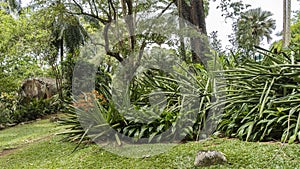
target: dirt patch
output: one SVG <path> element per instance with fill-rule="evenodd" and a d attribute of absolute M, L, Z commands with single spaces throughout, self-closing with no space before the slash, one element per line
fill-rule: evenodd
<path fill-rule="evenodd" d="M 10 149 L 4 149 L 4 150 L 2 150 L 2 152 L 0 152 L 0 157 L 10 154 L 13 152 L 19 149 L 19 148 L 10 148 Z M 21 148 L 21 147 L 20 147 Z"/>

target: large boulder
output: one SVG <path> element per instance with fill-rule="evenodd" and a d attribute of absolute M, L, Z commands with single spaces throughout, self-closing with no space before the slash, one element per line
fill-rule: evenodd
<path fill-rule="evenodd" d="M 40 77 L 38 78 L 32 78 L 26 79 L 23 81 L 20 89 L 21 97 L 26 100 L 30 100 L 34 98 L 39 99 L 46 99 L 50 98 L 54 95 L 57 94 L 56 80 L 53 78 Z"/>

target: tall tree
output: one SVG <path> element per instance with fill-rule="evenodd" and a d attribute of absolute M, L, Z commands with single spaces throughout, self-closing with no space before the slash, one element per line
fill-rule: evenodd
<path fill-rule="evenodd" d="M 52 68 L 57 81 L 57 88 L 60 89 L 59 93 L 62 98 L 62 91 L 63 79 L 66 79 L 68 84 L 68 88 L 71 87 L 72 76 L 72 72 L 68 71 L 73 69 L 72 66 L 75 66 L 69 61 L 73 60 L 72 56 L 75 58 L 78 52 L 76 52 L 79 48 L 84 42 L 88 36 L 86 31 L 81 24 L 78 17 L 72 14 L 68 13 L 65 5 L 59 1 L 54 1 L 49 3 L 49 1 L 42 7 L 36 8 L 34 16 L 36 20 L 35 24 L 39 25 L 50 32 L 51 32 L 49 44 L 53 50 L 45 57 Z M 68 62 L 68 65 L 63 63 Z"/>
<path fill-rule="evenodd" d="M 37 25 L 33 24 L 31 18 L 21 14 L 18 18 L 15 18 L 3 10 L 0 10 L 0 64 L 0 92 L 10 92 L 15 91 L 19 86 L 21 81 L 25 78 L 41 75 L 43 74 L 43 64 L 39 57 L 43 50 L 47 49 L 47 43 L 49 35 L 47 31 Z"/>
<path fill-rule="evenodd" d="M 96 23 L 98 32 L 101 31 L 102 39 L 103 40 L 100 45 L 104 46 L 105 53 L 109 56 L 115 58 L 117 61 L 122 62 L 127 58 L 131 58 L 133 52 L 137 52 L 138 53 L 134 61 L 133 70 L 138 67 L 140 61 L 144 50 L 147 44 L 147 35 L 139 36 L 135 35 L 136 24 L 140 21 L 136 18 L 138 17 L 142 18 L 145 11 L 155 11 L 153 10 L 164 12 L 171 6 L 173 2 L 169 2 L 168 0 L 160 1 L 157 0 L 153 1 L 148 0 L 139 2 L 131 0 L 123 0 L 119 1 L 107 0 L 109 1 L 103 0 L 95 1 L 91 0 L 83 1 L 73 0 L 68 3 L 68 12 L 71 14 L 80 16 L 87 20 L 91 22 Z M 113 25 L 118 24 L 120 18 L 125 20 L 123 27 L 117 27 Z M 112 35 L 116 37 L 119 41 L 113 38 L 112 39 Z M 146 17 L 150 17 L 147 14 Z"/>
<path fill-rule="evenodd" d="M 201 63 L 205 65 L 208 59 L 207 57 L 206 59 L 206 55 L 208 51 L 208 42 L 206 38 L 207 36 L 206 24 L 205 20 L 206 14 L 205 16 L 204 0 L 190 0 L 189 2 L 182 0 L 175 0 L 174 2 L 177 7 L 179 12 L 179 16 L 184 18 L 186 20 L 197 27 L 197 29 L 205 36 L 201 37 L 191 38 L 192 62 L 197 63 Z"/>
<path fill-rule="evenodd" d="M 198 63 L 206 62 L 209 58 L 205 55 L 209 52 L 205 17 L 207 14 L 208 0 L 147 0 L 143 1 L 123 0 L 118 1 L 112 0 L 101 0 L 97 1 L 91 0 L 82 1 L 78 0 L 61 0 L 58 2 L 64 3 L 69 13 L 75 15 L 81 16 L 94 22 L 101 25 L 98 30 L 102 31 L 104 41 L 102 44 L 104 47 L 107 55 L 112 57 L 121 62 L 126 58 L 130 52 L 139 50 L 142 51 L 146 44 L 141 41 L 137 43 L 139 37 L 134 36 L 135 27 L 138 21 L 137 18 L 142 15 L 143 11 L 152 12 L 155 16 L 158 11 L 165 12 L 169 9 L 173 10 L 176 6 L 179 12 L 179 16 L 193 24 L 204 37 L 194 37 L 190 38 L 192 54 L 192 61 Z M 118 46 L 114 45 L 108 37 L 114 28 L 112 26 L 112 22 L 117 20 L 120 18 L 126 18 L 126 29 L 128 38 L 119 43 Z M 241 7 L 241 3 L 236 3 L 232 5 L 225 0 L 221 0 L 222 9 L 231 8 L 237 9 Z M 35 0 L 44 3 L 48 3 L 46 0 Z M 114 34 L 118 36 L 118 33 Z M 137 59 L 137 61 L 141 59 Z"/>
<path fill-rule="evenodd" d="M 241 16 L 238 20 L 236 24 L 237 24 L 237 29 L 235 33 L 237 42 L 239 47 L 246 51 L 245 52 L 249 57 L 254 51 L 254 46 L 256 45 L 260 45 L 261 42 L 265 37 L 268 43 L 272 40 L 271 34 L 274 29 L 275 31 L 276 25 L 275 20 L 270 17 L 274 14 L 268 11 L 262 11 L 261 8 L 251 9 L 241 14 Z"/>

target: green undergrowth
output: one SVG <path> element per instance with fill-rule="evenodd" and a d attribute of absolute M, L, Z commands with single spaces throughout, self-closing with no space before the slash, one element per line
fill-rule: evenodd
<path fill-rule="evenodd" d="M 132 158 L 122 157 L 106 151 L 97 145 L 93 144 L 85 145 L 81 145 L 78 150 L 72 153 L 77 144 L 66 142 L 61 142 L 62 136 L 52 135 L 60 130 L 55 124 L 49 123 L 46 119 L 32 124 L 23 125 L 0 131 L 1 138 L 0 141 L 1 148 L 4 145 L 20 145 L 25 137 L 25 130 L 32 134 L 27 135 L 26 138 L 42 138 L 48 135 L 48 139 L 43 139 L 29 143 L 25 146 L 19 148 L 8 154 L 0 156 L 0 168 L 6 168 L 10 169 L 21 168 L 73 168 L 117 168 L 124 169 L 141 168 L 145 169 L 168 168 L 194 168 L 193 163 L 195 155 L 198 150 L 218 150 L 224 152 L 230 164 L 212 166 L 207 168 L 300 168 L 300 144 L 286 144 L 283 148 L 281 143 L 275 142 L 260 143 L 258 142 L 246 142 L 235 139 L 231 139 L 221 138 L 197 142 L 189 142 L 185 144 L 178 144 L 165 153 L 154 156 L 148 156 L 145 158 Z M 136 146 L 131 151 L 144 151 L 146 146 L 142 145 Z"/>

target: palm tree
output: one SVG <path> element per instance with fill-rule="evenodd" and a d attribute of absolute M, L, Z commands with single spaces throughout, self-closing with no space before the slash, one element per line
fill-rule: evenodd
<path fill-rule="evenodd" d="M 60 62 L 61 70 L 55 69 L 57 77 L 57 81 L 59 84 L 60 90 L 62 85 L 62 79 L 66 78 L 67 83 L 69 91 L 71 89 L 72 81 L 72 74 L 73 66 L 72 59 L 67 55 L 71 55 L 72 57 L 76 56 L 76 51 L 80 46 L 84 44 L 88 35 L 86 31 L 83 26 L 80 22 L 78 17 L 70 14 L 65 13 L 64 11 L 60 11 L 51 24 L 52 35 L 53 39 L 51 43 L 55 47 L 54 60 L 60 58 Z M 59 91 L 60 96 L 62 96 L 62 91 Z M 64 64 L 65 60 L 69 64 Z"/>
<path fill-rule="evenodd" d="M 273 14 L 271 12 L 267 11 L 262 11 L 261 8 L 251 9 L 241 14 L 241 16 L 238 20 L 236 24 L 237 28 L 236 33 L 236 38 L 238 45 L 238 47 L 242 48 L 246 53 L 248 56 L 254 53 L 254 45 L 258 46 L 265 37 L 268 43 L 272 40 L 271 34 L 276 27 L 276 24 L 274 19 L 270 18 Z"/>
<path fill-rule="evenodd" d="M 47 59 L 53 70 L 56 77 L 57 83 L 57 88 L 61 89 L 63 79 L 67 78 L 68 87 L 71 88 L 72 76 L 72 72 L 74 64 L 74 59 L 78 54 L 78 50 L 80 46 L 84 44 L 88 37 L 88 33 L 80 22 L 79 17 L 69 13 L 65 5 L 59 1 L 48 1 L 49 5 L 44 8 L 38 10 L 35 17 L 38 19 L 37 24 L 41 24 L 45 29 L 50 31 L 51 37 L 50 45 L 53 49 L 52 53 L 48 55 L 46 59 Z M 62 90 L 59 91 L 60 96 L 62 96 Z"/>

